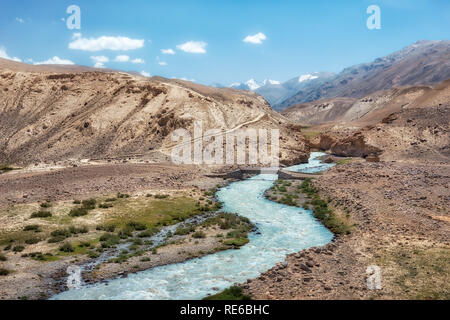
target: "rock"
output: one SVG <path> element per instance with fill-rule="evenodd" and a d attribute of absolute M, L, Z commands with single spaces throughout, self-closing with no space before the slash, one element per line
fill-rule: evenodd
<path fill-rule="evenodd" d="M 381 150 L 373 146 L 366 143 L 363 135 L 355 134 L 355 135 L 336 141 L 331 147 L 330 149 L 333 154 L 338 156 L 351 157 L 366 157 L 371 154 L 377 155 L 381 153 Z"/>
<path fill-rule="evenodd" d="M 380 162 L 380 158 L 375 154 L 369 154 L 371 155 L 367 156 L 365 160 L 368 162 Z"/>
<path fill-rule="evenodd" d="M 327 164 L 332 163 L 333 163 L 335 162 L 333 158 L 329 156 L 330 157 L 326 157 L 323 161 L 325 163 L 329 163 Z"/>
<path fill-rule="evenodd" d="M 312 272 L 310 268 L 305 264 L 301 263 L 303 264 L 300 264 L 300 268 L 304 271 L 308 272 Z"/>

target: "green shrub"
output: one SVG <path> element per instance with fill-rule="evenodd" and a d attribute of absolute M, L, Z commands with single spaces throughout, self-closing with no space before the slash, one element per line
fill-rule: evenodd
<path fill-rule="evenodd" d="M 142 231 L 147 229 L 147 226 L 145 224 L 138 222 L 130 222 L 126 224 L 126 226 L 134 230 L 138 231 Z"/>
<path fill-rule="evenodd" d="M 86 226 L 81 226 L 83 227 L 78 228 L 74 226 L 70 226 L 68 231 L 72 234 L 83 234 L 88 233 L 89 230 L 88 229 Z"/>
<path fill-rule="evenodd" d="M 68 242 L 64 243 L 61 247 L 60 245 L 59 249 L 62 253 L 63 252 L 70 253 L 75 251 L 75 250 L 70 242 Z"/>
<path fill-rule="evenodd" d="M 115 226 L 111 225 L 98 225 L 96 228 L 96 230 L 101 231 L 110 232 L 114 232 L 115 230 Z"/>
<path fill-rule="evenodd" d="M 23 230 L 26 231 L 42 232 L 41 231 L 39 225 L 28 225 L 26 226 L 25 226 Z"/>
<path fill-rule="evenodd" d="M 66 237 L 66 238 L 71 236 L 71 232 L 67 229 L 58 229 L 53 231 L 49 234 L 53 237 L 62 236 Z"/>
<path fill-rule="evenodd" d="M 67 237 L 63 236 L 56 236 L 49 238 L 47 242 L 50 243 L 56 243 L 64 241 Z"/>
<path fill-rule="evenodd" d="M 132 237 L 133 235 L 133 229 L 129 227 L 126 227 L 124 228 L 118 232 L 118 236 L 122 239 L 126 239 Z"/>
<path fill-rule="evenodd" d="M 50 217 L 53 215 L 50 212 L 46 211 L 37 211 L 39 212 L 35 212 L 31 214 L 30 218 L 45 218 Z"/>
<path fill-rule="evenodd" d="M 91 246 L 90 242 L 88 241 L 82 241 L 78 246 L 81 248 L 87 247 L 86 248 Z"/>
<path fill-rule="evenodd" d="M 169 196 L 164 194 L 162 195 L 155 195 L 154 197 L 157 199 L 165 199 L 169 197 Z"/>
<path fill-rule="evenodd" d="M 99 208 L 105 209 L 112 208 L 113 206 L 112 204 L 108 203 L 101 203 L 103 204 L 99 204 Z"/>
<path fill-rule="evenodd" d="M 89 258 L 94 259 L 99 257 L 99 254 L 93 251 L 90 251 L 87 253 Z"/>
<path fill-rule="evenodd" d="M 86 200 L 83 200 L 82 203 L 82 207 L 88 210 L 90 210 L 95 209 L 96 205 L 96 200 L 94 199 L 90 199 Z"/>
<path fill-rule="evenodd" d="M 30 238 L 28 239 L 27 240 L 26 238 L 25 243 L 30 245 L 33 244 L 39 243 L 42 240 L 38 238 Z"/>
<path fill-rule="evenodd" d="M 14 252 L 22 252 L 25 248 L 25 247 L 21 245 L 16 245 L 18 246 L 14 246 L 13 249 Z"/>
<path fill-rule="evenodd" d="M 186 235 L 195 231 L 195 227 L 192 225 L 187 225 L 185 226 L 179 226 L 176 230 L 174 234 L 177 235 Z"/>
<path fill-rule="evenodd" d="M 105 248 L 113 247 L 118 244 L 120 243 L 120 237 L 117 235 L 112 234 L 108 233 L 104 233 L 100 238 L 100 242 L 102 243 L 102 247 Z"/>
<path fill-rule="evenodd" d="M 145 238 L 150 237 L 154 235 L 158 232 L 158 229 L 154 228 L 147 230 L 140 233 L 138 235 L 139 238 Z"/>
<path fill-rule="evenodd" d="M 80 200 L 74 200 L 73 203 L 74 204 L 78 205 L 82 203 L 81 202 Z"/>
<path fill-rule="evenodd" d="M 205 233 L 201 231 L 199 231 L 195 232 L 192 236 L 192 237 L 197 239 L 201 238 L 205 238 L 206 236 L 206 234 Z"/>
<path fill-rule="evenodd" d="M 88 209 L 83 207 L 79 208 L 74 208 L 70 210 L 69 215 L 69 216 L 73 217 L 77 217 L 84 216 L 88 214 Z"/>
<path fill-rule="evenodd" d="M 7 261 L 7 259 L 5 255 L 0 253 L 0 261 Z"/>
<path fill-rule="evenodd" d="M 52 207 L 52 204 L 48 202 L 43 202 L 45 203 L 41 203 L 40 206 L 40 207 L 44 208 L 48 208 Z"/>

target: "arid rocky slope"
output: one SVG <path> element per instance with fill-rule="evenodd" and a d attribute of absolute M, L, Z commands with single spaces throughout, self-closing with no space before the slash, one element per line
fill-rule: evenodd
<path fill-rule="evenodd" d="M 434 87 L 411 87 L 380 92 L 365 97 L 346 109 L 344 116 L 337 120 L 311 128 L 317 135 L 311 138 L 311 146 L 323 150 L 328 150 L 335 155 L 365 157 L 373 153 L 379 156 L 384 160 L 400 160 L 427 159 L 441 161 L 449 160 L 450 152 L 450 79 Z M 358 117 L 358 113 L 364 115 Z"/>
<path fill-rule="evenodd" d="M 285 163 L 306 161 L 309 150 L 297 127 L 285 118 L 272 110 L 265 100 L 256 94 L 232 89 L 217 89 L 182 81 L 159 78 L 146 78 L 120 72 L 101 72 L 84 68 L 62 67 L 59 73 L 57 67 L 36 67 L 0 60 L 0 163 L 25 164 L 36 162 L 122 157 L 137 155 L 148 159 L 167 160 L 172 145 L 171 134 L 175 129 L 184 128 L 192 132 L 194 121 L 202 121 L 204 131 L 213 128 L 227 132 L 243 128 L 280 129 L 281 143 L 281 160 Z"/>

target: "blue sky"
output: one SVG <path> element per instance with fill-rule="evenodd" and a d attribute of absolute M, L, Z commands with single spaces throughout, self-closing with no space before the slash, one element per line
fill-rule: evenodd
<path fill-rule="evenodd" d="M 317 71 L 328 71 L 337 72 L 350 65 L 366 62 L 400 49 L 420 39 L 436 40 L 449 39 L 450 27 L 450 0 L 363 0 L 267 1 L 263 0 L 189 1 L 167 1 L 131 0 L 126 1 L 78 0 L 2 0 L 0 6 L 0 56 L 16 57 L 26 63 L 44 62 L 54 57 L 53 62 L 67 60 L 80 65 L 92 66 L 97 65 L 164 76 L 191 79 L 204 84 L 222 83 L 226 85 L 254 78 L 260 81 L 267 78 L 282 81 L 304 74 Z M 81 10 L 81 30 L 69 30 L 63 20 L 69 17 L 65 9 L 70 5 L 78 5 Z M 366 27 L 367 7 L 374 4 L 381 8 L 381 30 L 370 30 Z M 253 41 L 243 41 L 247 36 L 264 35 L 258 42 L 258 37 L 248 38 Z M 172 49 L 175 54 L 162 54 L 161 49 Z"/>

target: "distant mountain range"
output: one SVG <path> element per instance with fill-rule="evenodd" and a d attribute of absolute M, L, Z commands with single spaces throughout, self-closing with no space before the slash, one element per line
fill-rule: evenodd
<path fill-rule="evenodd" d="M 450 40 L 431 41 L 421 40 L 405 48 L 384 57 L 378 58 L 371 62 L 351 66 L 336 74 L 325 72 L 319 72 L 303 75 L 282 83 L 272 80 L 265 80 L 261 84 L 252 79 L 244 83 L 236 83 L 231 85 L 232 88 L 253 91 L 264 97 L 276 111 L 283 110 L 291 106 L 323 99 L 340 97 L 347 98 L 361 98 L 375 91 L 391 89 L 395 87 L 414 85 L 429 85 L 436 84 L 450 78 Z"/>
<path fill-rule="evenodd" d="M 230 87 L 235 89 L 253 91 L 264 97 L 271 105 L 275 110 L 277 105 L 294 95 L 301 90 L 305 90 L 310 87 L 318 85 L 333 77 L 334 73 L 322 72 L 314 72 L 316 73 L 302 75 L 282 83 L 279 81 L 268 79 L 261 82 L 251 79 L 244 83 L 233 83 Z"/>

